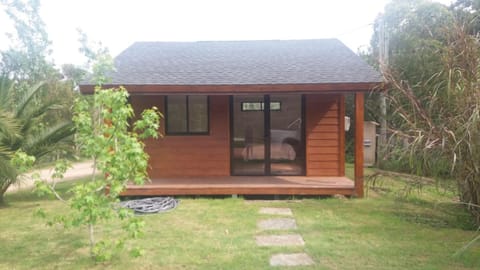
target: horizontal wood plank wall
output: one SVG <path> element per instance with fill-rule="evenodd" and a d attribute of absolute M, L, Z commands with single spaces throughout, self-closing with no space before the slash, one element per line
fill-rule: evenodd
<path fill-rule="evenodd" d="M 344 106 L 340 103 L 344 100 L 340 94 L 320 94 L 316 95 L 306 95 L 305 109 L 306 127 L 306 176 L 344 176 L 344 154 L 341 152 L 344 151 L 344 139 L 343 141 L 344 131 L 340 129 L 343 126 Z"/>
<path fill-rule="evenodd" d="M 228 96 L 210 96 L 209 101 L 210 119 L 209 117 L 210 135 L 200 135 L 172 136 L 164 135 L 164 137 L 157 140 L 150 140 L 146 141 L 146 150 L 150 157 L 150 162 L 149 176 L 153 179 L 163 177 L 222 176 L 230 176 L 230 170 L 229 120 L 229 101 Z M 162 112 L 164 112 L 164 96 L 154 96 L 142 95 L 140 96 L 131 96 L 130 100 L 137 114 L 140 110 L 148 107 L 155 106 Z M 166 123 L 162 120 L 161 127 L 161 133 L 165 135 L 164 128 Z"/>

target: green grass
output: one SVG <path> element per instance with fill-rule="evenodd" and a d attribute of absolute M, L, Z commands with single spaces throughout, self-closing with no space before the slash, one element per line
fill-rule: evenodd
<path fill-rule="evenodd" d="M 60 227 L 47 227 L 44 220 L 34 217 L 33 211 L 40 206 L 49 212 L 66 213 L 67 209 L 62 203 L 51 199 L 39 199 L 26 190 L 6 195 L 9 206 L 0 209 L 0 269 L 176 269 L 268 269 L 269 256 L 281 252 L 306 252 L 317 262 L 314 267 L 298 267 L 294 269 L 480 269 L 480 244 L 476 243 L 463 254 L 454 257 L 454 253 L 477 235 L 469 216 L 459 204 L 450 203 L 455 197 L 453 192 L 429 186 L 412 190 L 406 196 L 402 191 L 406 185 L 390 179 L 380 179 L 375 188 L 370 190 L 366 199 L 312 199 L 277 201 L 248 201 L 241 199 L 198 199 L 184 198 L 177 209 L 167 213 L 142 217 L 147 224 L 145 236 L 136 242 L 147 251 L 143 257 L 134 259 L 124 254 L 105 264 L 95 264 L 88 257 L 88 238 L 86 230 L 80 229 L 65 230 Z M 306 247 L 284 248 L 256 247 L 254 237 L 263 233 L 256 228 L 256 222 L 266 216 L 258 214 L 258 210 L 264 206 L 287 207 L 292 209 L 299 228 L 298 232 L 303 236 L 306 243 Z M 115 234 L 119 225 L 106 226 L 105 231 Z M 71 183 L 61 183 L 59 189 L 66 190 Z"/>

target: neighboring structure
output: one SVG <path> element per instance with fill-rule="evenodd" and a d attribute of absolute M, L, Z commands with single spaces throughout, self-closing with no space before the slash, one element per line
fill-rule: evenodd
<path fill-rule="evenodd" d="M 150 156 L 150 176 L 152 182 L 142 187 L 130 186 L 126 193 L 131 195 L 176 194 L 330 194 L 363 195 L 363 144 L 356 144 L 355 183 L 345 177 L 345 150 L 344 128 L 345 94 L 355 94 L 355 141 L 363 142 L 364 92 L 381 89 L 383 84 L 380 75 L 337 39 L 320 40 L 171 42 L 137 42 L 115 58 L 116 71 L 112 76 L 112 84 L 104 87 L 124 85 L 131 95 L 130 100 L 136 111 L 153 106 L 158 107 L 165 117 L 161 130 L 164 137 L 158 140 L 148 140 L 146 149 Z M 79 88 L 83 94 L 93 93 L 94 85 L 82 84 Z"/>
<path fill-rule="evenodd" d="M 376 129 L 379 124 L 375 122 L 371 121 L 365 121 L 364 124 L 364 165 L 365 167 L 369 166 L 373 166 L 376 162 L 377 152 L 377 134 Z"/>

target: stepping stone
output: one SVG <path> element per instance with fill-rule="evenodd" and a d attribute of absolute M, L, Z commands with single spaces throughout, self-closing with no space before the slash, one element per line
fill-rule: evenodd
<path fill-rule="evenodd" d="M 306 245 L 301 235 L 297 234 L 292 234 L 288 235 L 274 235 L 256 236 L 256 242 L 257 246 L 302 246 Z"/>
<path fill-rule="evenodd" d="M 270 259 L 270 266 L 304 266 L 313 265 L 314 261 L 305 253 L 295 253 L 293 254 L 279 254 L 273 255 Z"/>
<path fill-rule="evenodd" d="M 263 230 L 287 230 L 296 229 L 297 227 L 295 220 L 291 218 L 271 218 L 273 219 L 268 219 L 262 220 L 257 223 L 257 227 Z"/>
<path fill-rule="evenodd" d="M 292 216 L 293 214 L 290 208 L 276 208 L 266 207 L 262 207 L 259 212 L 260 214 L 279 215 Z"/>

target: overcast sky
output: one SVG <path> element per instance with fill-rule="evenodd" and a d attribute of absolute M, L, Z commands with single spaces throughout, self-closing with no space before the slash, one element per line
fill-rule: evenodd
<path fill-rule="evenodd" d="M 85 61 L 78 52 L 79 47 L 77 29 L 82 29 L 91 40 L 100 41 L 109 48 L 114 57 L 135 41 L 187 41 L 210 40 L 237 40 L 338 38 L 354 51 L 368 47 L 373 30 L 372 25 L 375 18 L 383 9 L 388 0 L 370 0 L 366 1 L 352 0 L 242 0 L 238 1 L 220 0 L 172 0 L 168 1 L 156 0 L 63 0 L 42 0 L 41 15 L 46 24 L 49 37 L 53 44 L 53 55 L 56 64 L 70 63 L 81 64 Z M 0 36 L 0 48 L 4 49 L 8 41 L 3 33 L 8 29 L 6 15 L 2 12 L 0 18 Z M 451 0 L 438 0 L 437 2 L 447 3 Z"/>

